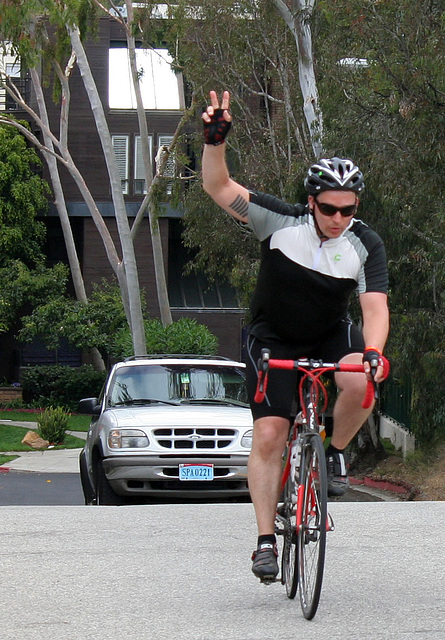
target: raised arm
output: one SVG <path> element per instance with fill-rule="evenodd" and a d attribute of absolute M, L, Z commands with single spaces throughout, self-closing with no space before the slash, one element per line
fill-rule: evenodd
<path fill-rule="evenodd" d="M 223 93 L 221 107 L 215 91 L 210 91 L 210 97 L 211 103 L 202 115 L 204 126 L 205 143 L 202 160 L 203 189 L 211 196 L 213 200 L 235 218 L 246 222 L 249 198 L 249 193 L 247 189 L 230 178 L 225 157 L 226 147 L 225 138 L 230 128 L 232 117 L 229 112 L 230 96 L 228 90 Z"/>

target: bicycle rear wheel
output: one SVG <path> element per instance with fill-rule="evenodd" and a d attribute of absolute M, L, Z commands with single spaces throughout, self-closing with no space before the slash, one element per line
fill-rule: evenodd
<path fill-rule="evenodd" d="M 294 599 L 298 588 L 298 540 L 296 532 L 296 500 L 298 485 L 295 471 L 290 473 L 284 489 L 284 496 L 283 507 L 285 520 L 284 527 L 282 558 L 282 583 L 285 584 L 287 597 Z"/>
<path fill-rule="evenodd" d="M 298 565 L 301 608 L 306 619 L 312 619 L 316 612 L 319 602 L 323 577 L 326 541 L 327 515 L 327 478 L 324 447 L 321 439 L 317 433 L 309 438 L 303 447 L 302 458 L 300 470 L 300 492 L 299 499 L 303 500 L 297 513 L 301 513 L 301 525 L 298 531 Z"/>

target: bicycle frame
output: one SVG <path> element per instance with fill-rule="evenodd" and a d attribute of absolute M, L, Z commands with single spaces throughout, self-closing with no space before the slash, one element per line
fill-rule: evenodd
<path fill-rule="evenodd" d="M 333 521 L 327 510 L 327 478 L 323 439 L 319 432 L 324 430 L 320 416 L 326 411 L 329 396 L 321 379 L 323 373 L 341 371 L 365 373 L 363 365 L 340 363 L 327 363 L 317 360 L 271 360 L 269 350 L 263 350 L 259 366 L 258 383 L 254 401 L 261 402 L 266 396 L 269 369 L 298 370 L 301 374 L 298 386 L 300 411 L 290 429 L 287 447 L 287 455 L 281 482 L 281 488 L 284 501 L 277 509 L 276 519 L 277 523 L 276 533 L 283 535 L 282 569 L 281 582 L 286 585 L 287 596 L 293 599 L 299 586 L 301 607 L 305 617 L 310 620 L 315 614 L 318 607 L 323 577 L 326 537 L 326 533 L 334 529 Z M 376 370 L 373 366 L 372 377 L 367 382 L 366 394 L 362 405 L 365 409 L 371 407 L 377 392 L 373 378 Z"/>

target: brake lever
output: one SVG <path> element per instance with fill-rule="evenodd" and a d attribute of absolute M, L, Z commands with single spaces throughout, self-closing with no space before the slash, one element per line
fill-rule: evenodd
<path fill-rule="evenodd" d="M 258 379 L 257 386 L 255 394 L 254 399 L 256 403 L 261 403 L 264 399 L 267 387 L 269 367 L 270 353 L 269 349 L 264 348 L 261 352 L 261 357 L 258 362 Z"/>

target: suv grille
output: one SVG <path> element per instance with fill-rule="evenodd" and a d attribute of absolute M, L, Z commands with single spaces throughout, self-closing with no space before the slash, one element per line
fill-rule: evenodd
<path fill-rule="evenodd" d="M 204 449 L 222 449 L 231 445 L 234 441 L 237 432 L 233 429 L 221 428 L 161 428 L 153 431 L 157 444 L 161 447 L 172 450 L 183 449 L 195 450 Z"/>

